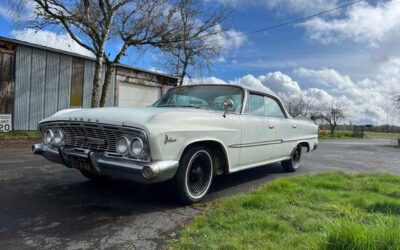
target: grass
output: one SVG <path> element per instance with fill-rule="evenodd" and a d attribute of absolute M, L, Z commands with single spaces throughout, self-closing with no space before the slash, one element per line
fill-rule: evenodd
<path fill-rule="evenodd" d="M 21 139 L 39 139 L 41 138 L 38 132 L 36 131 L 10 131 L 12 132 L 4 133 L 0 133 L 0 140 L 9 140 L 16 139 L 14 140 Z"/>
<path fill-rule="evenodd" d="M 338 135 L 336 134 L 332 135 L 328 134 L 329 135 L 321 135 L 317 138 L 320 140 L 328 140 L 345 139 L 361 139 L 358 137 L 346 136 L 342 135 Z"/>
<path fill-rule="evenodd" d="M 350 175 L 342 173 L 322 173 L 313 175 L 304 175 L 288 178 L 279 179 L 261 188 L 246 194 L 225 198 L 215 201 L 216 208 L 212 211 L 198 217 L 180 233 L 178 239 L 170 242 L 169 248 L 176 249 L 400 249 L 400 176 L 385 174 L 358 174 Z"/>
<path fill-rule="evenodd" d="M 358 137 L 353 137 L 352 135 L 352 131 L 348 131 L 336 130 L 332 136 L 330 133 L 330 131 L 327 131 L 328 134 L 326 135 L 319 135 L 319 140 L 326 140 L 343 139 L 361 139 Z"/>

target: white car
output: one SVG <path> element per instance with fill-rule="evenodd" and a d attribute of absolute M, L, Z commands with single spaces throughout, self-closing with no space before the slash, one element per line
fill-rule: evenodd
<path fill-rule="evenodd" d="M 295 171 L 299 166 L 303 146 L 309 151 L 318 147 L 318 128 L 311 120 L 301 119 L 293 119 L 284 108 L 279 98 L 274 95 L 255 91 L 233 85 L 191 85 L 171 89 L 150 107 L 140 108 L 117 108 L 73 109 L 60 111 L 39 123 L 38 129 L 44 140 L 44 144 L 35 144 L 32 148 L 33 153 L 42 154 L 48 159 L 55 161 L 62 161 L 67 167 L 79 169 L 83 175 L 91 179 L 100 180 L 105 176 L 123 178 L 142 183 L 154 183 L 172 179 L 176 186 L 179 200 L 187 204 L 200 201 L 206 194 L 210 188 L 213 176 L 231 173 L 280 161 L 285 171 Z"/>

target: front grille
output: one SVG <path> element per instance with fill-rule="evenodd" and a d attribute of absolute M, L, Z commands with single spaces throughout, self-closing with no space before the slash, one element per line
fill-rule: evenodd
<path fill-rule="evenodd" d="M 62 131 L 65 136 L 65 141 L 64 145 L 71 146 L 78 148 L 100 151 L 105 151 L 111 153 L 116 153 L 116 146 L 117 140 L 120 136 L 125 135 L 141 137 L 145 142 L 146 140 L 144 132 L 138 129 L 134 129 L 118 126 L 112 126 L 104 124 L 99 124 L 83 122 L 52 122 L 40 125 L 39 129 L 42 137 L 47 129 L 57 130 L 58 129 Z"/>

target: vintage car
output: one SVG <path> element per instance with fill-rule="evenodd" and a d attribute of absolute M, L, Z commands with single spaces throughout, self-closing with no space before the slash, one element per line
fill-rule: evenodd
<path fill-rule="evenodd" d="M 200 201 L 206 194 L 210 188 L 213 176 L 231 173 L 280 161 L 284 170 L 295 171 L 299 166 L 303 146 L 308 151 L 316 149 L 318 145 L 318 127 L 311 120 L 291 118 L 278 98 L 274 95 L 256 91 L 233 85 L 191 85 L 172 88 L 150 107 L 138 108 L 128 108 L 116 107 L 110 108 L 76 109 L 63 110 L 40 122 L 38 129 L 45 143 L 33 145 L 32 150 L 34 154 L 42 154 L 49 160 L 60 161 L 68 167 L 77 169 L 89 179 L 100 180 L 106 176 L 127 179 L 142 183 L 154 183 L 169 180 L 176 185 L 177 197 L 181 202 L 188 204 Z"/>

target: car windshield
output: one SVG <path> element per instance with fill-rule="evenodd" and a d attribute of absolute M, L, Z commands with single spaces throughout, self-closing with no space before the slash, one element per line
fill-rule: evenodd
<path fill-rule="evenodd" d="M 229 112 L 236 113 L 240 113 L 242 105 L 243 95 L 243 90 L 239 87 L 219 85 L 218 86 L 208 85 L 203 85 L 199 86 L 194 85 L 188 86 L 171 89 L 157 101 L 151 106 L 156 107 L 186 107 L 206 109 L 220 110 L 224 110 L 223 102 L 228 99 L 233 99 L 233 107 L 228 110 Z"/>

